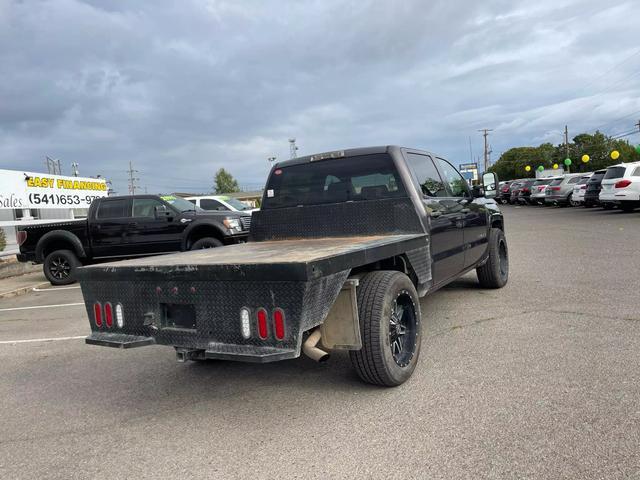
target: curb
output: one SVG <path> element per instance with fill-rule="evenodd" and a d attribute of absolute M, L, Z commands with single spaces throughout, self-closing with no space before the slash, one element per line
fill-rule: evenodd
<path fill-rule="evenodd" d="M 0 299 L 7 298 L 19 296 L 27 293 L 34 288 L 43 288 L 51 284 L 48 282 L 41 282 L 41 283 L 25 286 L 11 291 L 5 292 L 0 292 Z"/>

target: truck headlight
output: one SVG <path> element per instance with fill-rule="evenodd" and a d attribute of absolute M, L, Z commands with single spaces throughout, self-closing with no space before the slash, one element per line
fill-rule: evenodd
<path fill-rule="evenodd" d="M 227 229 L 234 231 L 240 231 L 242 230 L 241 225 L 239 220 L 235 218 L 224 218 L 223 223 Z"/>

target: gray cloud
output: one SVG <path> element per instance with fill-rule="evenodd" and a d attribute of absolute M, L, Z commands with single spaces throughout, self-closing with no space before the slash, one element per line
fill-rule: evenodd
<path fill-rule="evenodd" d="M 599 127 L 609 134 L 629 130 L 637 119 L 629 114 L 640 111 L 640 51 L 633 35 L 640 16 L 633 1 L 568 0 L 460 2 L 445 1 L 359 2 L 190 1 L 180 2 L 90 1 L 0 2 L 0 166 L 41 171 L 45 154 L 57 157 L 68 167 L 72 161 L 80 162 L 81 174 L 111 176 L 119 192 L 126 192 L 125 170 L 132 159 L 149 191 L 207 190 L 214 170 L 224 165 L 245 185 L 260 185 L 268 170 L 267 156 L 288 157 L 287 137 L 296 136 L 302 153 L 373 144 L 399 143 L 441 152 L 455 163 L 468 161 L 470 135 L 477 155 L 482 145 L 477 128 L 495 128 L 491 139 L 494 155 L 514 145 L 561 141 L 560 133 L 566 122 L 574 133 Z"/>

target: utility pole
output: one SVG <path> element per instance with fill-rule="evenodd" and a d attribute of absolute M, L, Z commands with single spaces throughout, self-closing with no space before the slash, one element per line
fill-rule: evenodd
<path fill-rule="evenodd" d="M 634 126 L 638 127 L 640 133 L 640 121 L 639 119 L 638 124 L 637 122 Z"/>
<path fill-rule="evenodd" d="M 492 129 L 485 129 L 487 128 L 478 130 L 479 132 L 483 132 L 484 142 L 484 168 L 483 173 L 486 173 L 488 169 L 489 165 L 488 166 L 489 160 L 488 162 L 489 157 L 488 136 L 488 132 L 490 132 L 494 130 Z"/>
<path fill-rule="evenodd" d="M 50 174 L 57 175 L 55 174 L 61 175 L 61 164 L 60 160 L 55 160 L 48 156 L 45 156 L 45 163 L 47 167 L 48 173 Z"/>
<path fill-rule="evenodd" d="M 79 176 L 79 172 L 78 168 L 79 164 L 75 162 L 74 162 L 71 164 L 72 168 L 72 174 L 74 177 L 78 177 Z"/>
<path fill-rule="evenodd" d="M 136 186 L 135 182 L 141 180 L 138 178 L 134 177 L 134 174 L 139 172 L 138 171 L 133 169 L 132 163 L 133 162 L 129 161 L 129 168 L 128 172 L 129 176 L 129 194 L 131 195 L 135 195 L 135 192 Z"/>
<path fill-rule="evenodd" d="M 294 138 L 289 138 L 290 154 L 290 158 L 294 160 L 297 156 L 297 152 L 298 148 L 296 145 L 296 139 Z"/>
<path fill-rule="evenodd" d="M 565 125 L 564 135 L 565 143 L 565 159 L 569 158 L 569 151 L 568 132 L 568 127 L 569 126 Z M 570 166 L 566 164 L 567 172 L 568 173 L 570 173 Z"/>
<path fill-rule="evenodd" d="M 471 136 L 468 137 L 469 141 L 470 157 L 470 162 L 473 163 L 473 156 L 472 145 Z"/>

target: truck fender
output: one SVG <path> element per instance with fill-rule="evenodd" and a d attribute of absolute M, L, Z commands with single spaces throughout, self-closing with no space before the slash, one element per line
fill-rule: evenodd
<path fill-rule="evenodd" d="M 189 239 L 194 231 L 203 228 L 211 229 L 215 231 L 221 239 L 229 235 L 226 229 L 222 224 L 211 219 L 203 219 L 201 220 L 197 220 L 193 222 L 184 230 L 181 245 L 181 250 L 186 252 L 188 245 Z"/>
<path fill-rule="evenodd" d="M 81 241 L 75 234 L 64 230 L 53 230 L 43 235 L 38 242 L 35 249 L 36 259 L 37 262 L 44 262 L 44 257 L 43 253 L 45 249 L 52 241 L 61 240 L 69 243 L 76 254 L 79 258 L 86 258 L 87 256 Z"/>

